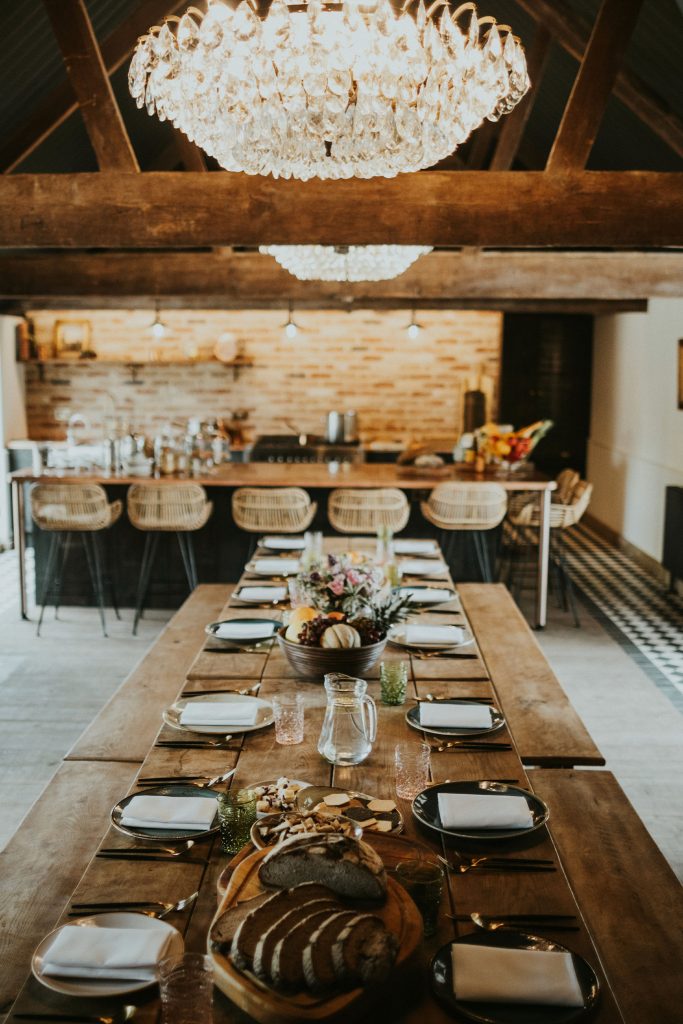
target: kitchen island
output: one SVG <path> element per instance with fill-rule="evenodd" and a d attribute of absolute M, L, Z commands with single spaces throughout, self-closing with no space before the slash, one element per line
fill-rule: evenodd
<path fill-rule="evenodd" d="M 451 466 L 437 472 L 420 471 L 395 464 L 336 463 L 330 464 L 227 463 L 196 477 L 165 476 L 152 478 L 96 471 L 90 472 L 49 471 L 39 475 L 28 469 L 11 474 L 16 544 L 19 555 L 22 617 L 28 618 L 25 572 L 27 487 L 35 483 L 95 483 L 104 486 L 111 500 L 124 498 L 129 485 L 152 480 L 156 483 L 171 484 L 189 479 L 204 486 L 214 504 L 213 516 L 197 536 L 197 560 L 200 582 L 228 582 L 236 580 L 254 540 L 239 530 L 233 522 L 230 505 L 232 490 L 242 486 L 261 487 L 301 486 L 318 502 L 318 513 L 312 528 L 329 530 L 325 513 L 327 493 L 336 487 L 363 488 L 396 487 L 406 492 L 411 500 L 411 519 L 407 528 L 413 535 L 434 536 L 436 531 L 422 518 L 418 501 L 441 482 L 498 482 L 509 492 L 537 492 L 540 512 L 540 541 L 538 551 L 535 626 L 545 627 L 546 616 L 550 537 L 549 518 L 550 499 L 556 483 L 526 467 L 516 472 L 478 474 L 465 467 Z M 119 604 L 132 607 L 144 538 L 130 524 L 125 516 L 106 535 L 108 562 L 116 565 Z M 185 594 L 181 564 L 176 552 L 172 548 L 163 566 L 164 575 L 151 590 L 149 604 L 165 608 L 179 605 Z M 36 554 L 36 580 L 38 593 L 44 565 L 44 536 L 34 525 L 33 537 Z M 65 587 L 64 604 L 75 599 Z M 80 578 L 87 579 L 84 563 Z"/>

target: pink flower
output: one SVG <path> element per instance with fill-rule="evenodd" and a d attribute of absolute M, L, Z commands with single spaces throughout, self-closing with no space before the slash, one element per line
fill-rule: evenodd
<path fill-rule="evenodd" d="M 329 583 L 328 588 L 331 592 L 337 596 L 341 596 L 344 592 L 345 587 L 343 577 L 337 576 Z"/>
<path fill-rule="evenodd" d="M 349 569 L 347 572 L 347 577 L 348 581 L 352 586 L 356 586 L 362 582 L 362 577 L 357 570 Z"/>

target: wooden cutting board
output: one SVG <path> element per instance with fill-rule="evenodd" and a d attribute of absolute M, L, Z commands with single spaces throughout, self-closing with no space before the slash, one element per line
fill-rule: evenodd
<path fill-rule="evenodd" d="M 361 1007 L 365 1008 L 373 1001 L 381 997 L 384 987 L 376 986 L 370 989 L 359 988 L 325 997 L 304 992 L 291 995 L 284 995 L 266 986 L 248 972 L 238 971 L 227 956 L 209 948 L 208 952 L 213 962 L 216 984 L 231 1001 L 262 1024 L 293 1024 L 300 1021 L 323 1021 L 327 1024 L 341 1024 L 357 1016 Z M 422 938 L 422 920 L 418 910 L 403 888 L 389 875 L 385 904 L 370 911 L 382 919 L 399 941 L 396 967 L 405 962 L 414 952 Z M 240 857 L 234 867 L 215 919 L 225 911 L 242 902 L 250 900 L 265 890 L 258 877 L 260 863 L 270 850 L 264 848 Z M 393 839 L 399 837 L 380 837 Z"/>

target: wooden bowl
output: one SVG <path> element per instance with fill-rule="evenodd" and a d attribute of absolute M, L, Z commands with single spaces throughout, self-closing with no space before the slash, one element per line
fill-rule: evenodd
<path fill-rule="evenodd" d="M 286 640 L 283 629 L 276 634 L 279 644 L 291 665 L 301 677 L 308 679 L 315 679 L 322 682 L 325 674 L 329 672 L 342 672 L 352 676 L 362 676 L 373 666 L 383 653 L 387 642 L 386 638 L 374 644 L 353 648 L 326 648 L 305 646 Z"/>

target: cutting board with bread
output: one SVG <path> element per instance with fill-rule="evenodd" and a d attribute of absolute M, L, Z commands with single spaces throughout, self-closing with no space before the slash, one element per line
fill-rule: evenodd
<path fill-rule="evenodd" d="M 423 937 L 420 913 L 403 888 L 386 871 L 380 855 L 366 843 L 347 836 L 311 836 L 288 841 L 276 848 L 253 851 L 236 865 L 209 931 L 208 950 L 213 961 L 216 984 L 235 1004 L 262 1024 L 286 1024 L 297 1021 L 345 1022 L 356 1017 L 360 1009 L 378 997 L 398 966 L 409 958 Z"/>

